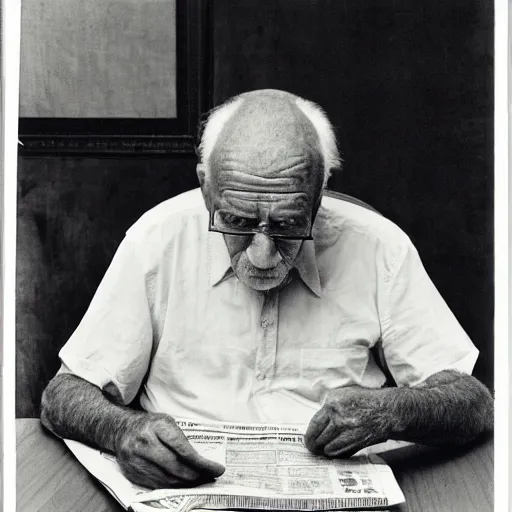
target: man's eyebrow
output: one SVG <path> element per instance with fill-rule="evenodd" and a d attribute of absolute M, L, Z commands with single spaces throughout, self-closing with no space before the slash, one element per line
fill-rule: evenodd
<path fill-rule="evenodd" d="M 309 215 L 302 211 L 290 209 L 284 209 L 277 212 L 270 212 L 270 218 L 276 221 L 285 220 L 292 218 L 294 219 L 309 220 Z"/>
<path fill-rule="evenodd" d="M 241 200 L 235 197 L 231 196 L 225 195 L 224 200 L 216 207 L 217 211 L 222 212 L 230 213 L 248 217 L 252 216 L 256 217 L 258 214 L 257 201 L 256 199 L 248 200 Z"/>
<path fill-rule="evenodd" d="M 228 205 L 224 206 L 218 208 L 217 211 L 223 213 L 234 214 L 241 217 L 252 218 L 257 218 L 258 216 L 256 210 L 245 210 L 245 209 L 233 204 Z"/>
<path fill-rule="evenodd" d="M 310 220 L 311 213 L 306 200 L 305 204 L 306 210 L 301 206 L 297 196 L 307 196 L 303 193 L 297 193 L 296 197 L 290 198 L 291 194 L 281 194 L 281 197 L 277 197 L 272 200 L 267 200 L 266 202 L 273 205 L 278 204 L 278 208 L 269 210 L 269 217 L 274 221 L 287 219 L 291 218 L 305 220 Z M 218 206 L 218 211 L 225 211 L 229 213 L 234 213 L 248 217 L 258 216 L 259 212 L 259 204 L 262 200 L 261 195 L 249 194 L 254 196 L 249 198 L 245 190 L 243 197 L 231 193 L 224 195 L 225 203 Z M 283 196 L 287 196 L 285 202 L 283 202 Z M 229 192 L 238 192 L 230 190 Z"/>

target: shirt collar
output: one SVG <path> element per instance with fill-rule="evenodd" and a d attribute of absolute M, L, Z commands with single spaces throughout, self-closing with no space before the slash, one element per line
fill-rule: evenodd
<path fill-rule="evenodd" d="M 310 289 L 313 293 L 319 297 L 322 296 L 321 284 L 318 270 L 314 240 L 305 240 L 294 263 L 294 267 L 298 272 L 302 280 Z"/>
<path fill-rule="evenodd" d="M 222 233 L 208 231 L 209 257 L 209 282 L 210 286 L 214 286 L 226 279 L 234 275 L 231 265 L 230 257 Z M 321 297 L 322 292 L 319 274 L 316 259 L 315 245 L 313 240 L 305 240 L 294 263 L 294 267 L 298 272 L 301 279 L 316 296 Z"/>
<path fill-rule="evenodd" d="M 210 286 L 215 286 L 225 279 L 234 274 L 231 265 L 231 260 L 224 239 L 223 234 L 216 232 L 208 231 L 209 259 L 209 282 Z"/>

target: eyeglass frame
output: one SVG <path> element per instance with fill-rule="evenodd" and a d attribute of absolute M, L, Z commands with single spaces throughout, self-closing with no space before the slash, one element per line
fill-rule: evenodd
<path fill-rule="evenodd" d="M 311 221 L 309 225 L 309 235 L 305 236 L 290 235 L 267 232 L 265 226 L 258 225 L 258 227 L 245 231 L 233 232 L 216 228 L 213 221 L 216 210 L 212 208 L 209 214 L 209 231 L 224 234 L 236 236 L 253 236 L 258 233 L 264 234 L 270 238 L 274 239 L 293 240 L 300 240 L 304 241 L 309 240 L 313 240 L 312 234 L 314 217 L 316 212 L 313 213 Z"/>

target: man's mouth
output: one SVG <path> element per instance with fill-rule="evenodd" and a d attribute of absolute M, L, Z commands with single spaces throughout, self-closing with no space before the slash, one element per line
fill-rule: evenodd
<path fill-rule="evenodd" d="M 249 277 L 254 278 L 265 280 L 265 279 L 270 280 L 278 278 L 279 276 L 272 274 L 271 275 L 267 274 L 251 273 L 250 272 Z"/>

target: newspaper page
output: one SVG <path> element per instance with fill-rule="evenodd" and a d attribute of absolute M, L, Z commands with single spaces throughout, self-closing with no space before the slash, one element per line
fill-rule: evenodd
<path fill-rule="evenodd" d="M 176 420 L 192 445 L 201 455 L 224 465 L 226 472 L 214 482 L 191 488 L 181 488 L 150 490 L 132 484 L 123 475 L 114 456 L 95 450 L 75 441 L 64 440 L 78 459 L 107 489 L 123 506 L 137 512 L 150 512 L 160 508 L 181 512 L 195 509 L 212 510 L 219 509 L 294 510 L 314 511 L 325 510 L 382 509 L 404 502 L 404 497 L 389 467 L 376 454 L 357 455 L 347 459 L 332 459 L 311 454 L 304 445 L 303 438 L 305 427 L 298 426 L 219 423 L 204 423 L 187 420 Z"/>

